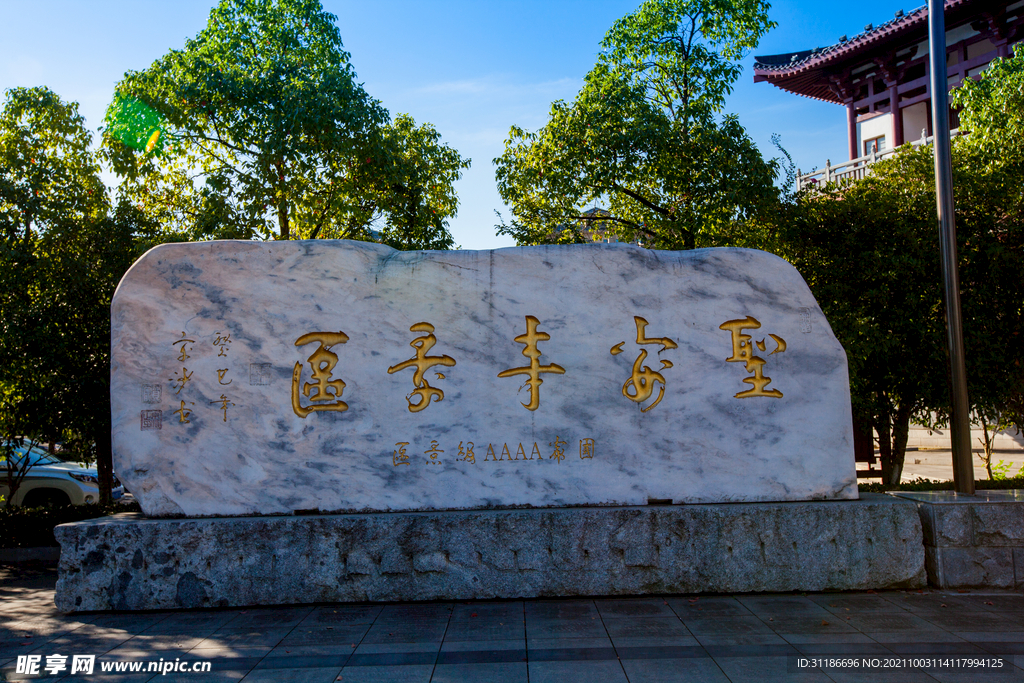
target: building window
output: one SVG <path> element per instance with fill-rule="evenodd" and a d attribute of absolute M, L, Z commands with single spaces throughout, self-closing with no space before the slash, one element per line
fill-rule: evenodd
<path fill-rule="evenodd" d="M 863 153 L 865 156 L 870 154 L 872 151 L 879 152 L 885 149 L 885 135 L 876 137 L 863 141 Z"/>

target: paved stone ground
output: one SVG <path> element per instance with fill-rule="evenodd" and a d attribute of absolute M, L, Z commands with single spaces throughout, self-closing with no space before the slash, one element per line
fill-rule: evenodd
<path fill-rule="evenodd" d="M 950 450 L 924 449 L 919 449 L 906 452 L 905 462 L 902 479 L 905 482 L 921 477 L 934 480 L 944 481 L 953 480 L 952 454 Z M 1024 468 L 1024 450 L 1000 450 L 993 455 L 993 465 L 1001 460 L 1012 465 L 1007 476 L 1014 476 Z M 972 459 L 976 480 L 987 479 L 988 475 L 978 451 L 974 451 Z M 865 481 L 878 481 L 873 479 Z"/>
<path fill-rule="evenodd" d="M 1001 592 L 905 592 L 663 597 L 324 606 L 62 615 L 53 608 L 56 568 L 0 567 L 0 680 L 29 680 L 15 673 L 17 655 L 66 655 L 97 655 L 94 675 L 43 675 L 44 680 L 89 681 L 228 681 L 302 683 L 341 681 L 348 683 L 473 683 L 478 682 L 567 683 L 770 682 L 923 681 L 976 682 L 1024 681 L 1024 594 Z M 101 664 L 160 661 L 210 661 L 211 673 L 100 674 Z M 801 669 L 799 661 L 820 658 L 861 662 L 857 668 Z M 1002 665 L 991 669 L 965 669 L 964 660 Z M 863 666 L 865 659 L 898 666 L 887 671 Z"/>

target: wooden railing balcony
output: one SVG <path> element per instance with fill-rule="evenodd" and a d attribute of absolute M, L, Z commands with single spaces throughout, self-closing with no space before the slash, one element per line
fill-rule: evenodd
<path fill-rule="evenodd" d="M 797 191 L 806 189 L 812 190 L 830 183 L 850 182 L 862 179 L 870 173 L 870 166 L 883 159 L 893 156 L 900 148 L 890 149 L 879 151 L 872 150 L 872 153 L 833 166 L 828 159 L 824 167 L 803 175 L 798 168 L 796 181 Z M 915 148 L 933 143 L 933 136 L 923 137 L 910 144 Z M 959 129 L 953 129 L 950 134 L 954 137 L 960 134 Z"/>

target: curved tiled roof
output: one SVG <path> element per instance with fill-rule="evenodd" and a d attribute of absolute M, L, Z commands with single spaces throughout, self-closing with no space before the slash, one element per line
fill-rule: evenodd
<path fill-rule="evenodd" d="M 927 35 L 927 6 L 922 6 L 905 14 L 899 12 L 896 17 L 882 24 L 868 27 L 861 33 L 827 47 L 769 56 L 755 56 L 754 71 L 754 82 L 767 81 L 785 90 L 817 99 L 837 103 L 843 102 L 829 87 L 828 73 L 841 63 L 851 61 L 891 42 L 912 38 L 921 39 L 916 34 Z M 971 4 L 971 0 L 946 0 L 944 4 L 946 11 Z"/>

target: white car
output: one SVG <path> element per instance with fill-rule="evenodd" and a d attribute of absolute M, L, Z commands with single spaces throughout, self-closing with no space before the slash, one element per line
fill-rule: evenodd
<path fill-rule="evenodd" d="M 99 501 L 98 476 L 96 468 L 63 461 L 40 448 L 16 447 L 13 458 L 18 471 L 27 456 L 30 460 L 30 466 L 15 493 L 10 504 L 30 507 L 92 504 Z M 7 463 L 0 459 L 0 495 L 6 499 L 9 495 L 6 478 Z M 112 499 L 117 500 L 123 496 L 124 490 L 119 480 L 113 476 Z"/>

